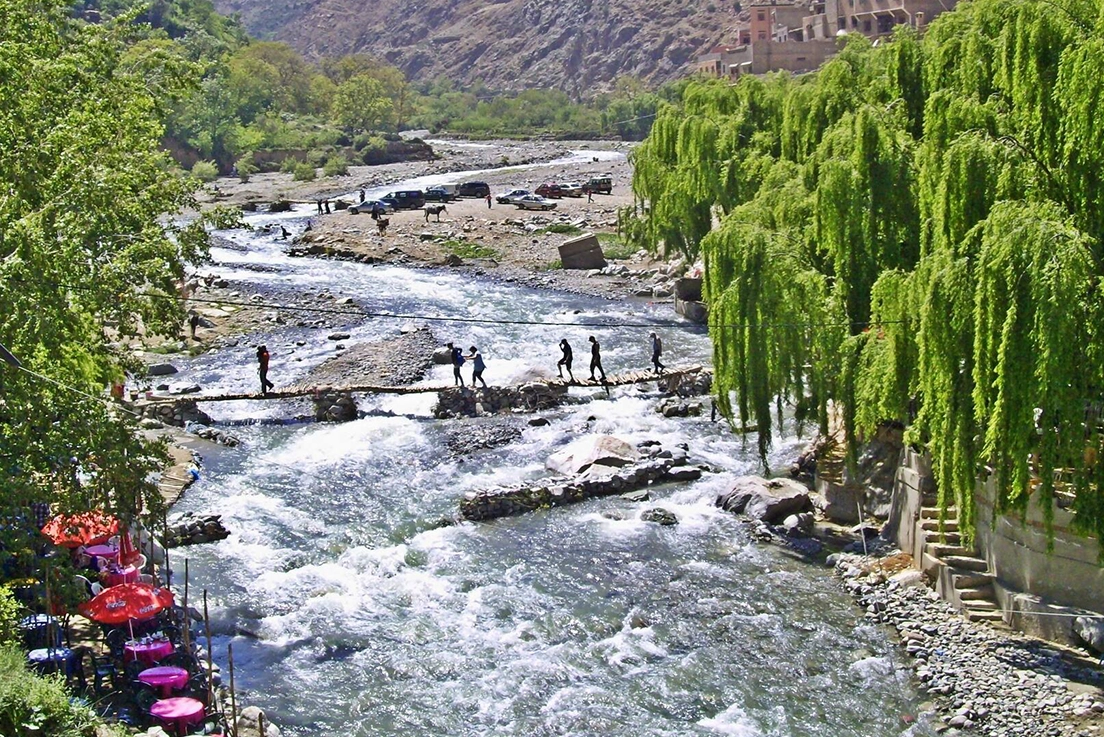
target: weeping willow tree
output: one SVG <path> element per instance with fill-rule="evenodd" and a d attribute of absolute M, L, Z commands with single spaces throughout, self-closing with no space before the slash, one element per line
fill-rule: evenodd
<path fill-rule="evenodd" d="M 1104 2 L 1097 0 L 978 0 L 941 15 L 921 40 L 906 28 L 878 48 L 857 37 L 842 42 L 839 54 L 814 75 L 743 78 L 734 85 L 703 81 L 689 85 L 682 101 L 661 111 L 652 135 L 634 155 L 638 216 L 626 224 L 642 246 L 702 258 L 714 351 L 718 406 L 733 422 L 757 427 L 763 461 L 787 405 L 799 419 L 815 417 L 825 431 L 831 404 L 840 407 L 850 451 L 886 420 L 907 424 L 909 441 L 929 449 L 944 510 L 954 506 L 968 538 L 973 533 L 978 478 L 991 471 L 997 479 L 999 509 L 1023 512 L 1034 498 L 1049 523 L 1055 493 L 1071 493 L 1079 528 L 1104 538 L 1104 419 L 1104 297 L 1104 115 Z"/>

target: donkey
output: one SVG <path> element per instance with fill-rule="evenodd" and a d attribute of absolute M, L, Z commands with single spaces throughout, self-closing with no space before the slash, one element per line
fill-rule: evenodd
<path fill-rule="evenodd" d="M 431 205 L 427 204 L 423 208 L 426 223 L 428 223 L 430 215 L 435 215 L 437 218 L 437 222 L 440 222 L 440 214 L 447 211 L 446 205 L 442 204 L 435 204 Z"/>
<path fill-rule="evenodd" d="M 385 236 L 386 231 L 389 225 L 389 219 L 381 216 L 377 221 L 377 226 L 380 237 Z"/>

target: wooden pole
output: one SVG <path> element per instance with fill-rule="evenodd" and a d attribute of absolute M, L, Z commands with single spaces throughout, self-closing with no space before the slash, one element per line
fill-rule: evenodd
<path fill-rule="evenodd" d="M 167 511 L 163 515 L 164 536 L 163 534 L 164 565 L 165 587 L 169 589 L 170 583 L 170 570 L 169 549 L 167 544 L 168 540 L 168 534 Z"/>
<path fill-rule="evenodd" d="M 265 718 L 263 712 L 259 712 L 258 715 L 258 723 L 259 733 L 260 737 L 265 737 L 266 733 Z"/>
<path fill-rule="evenodd" d="M 208 687 L 208 704 L 212 703 L 213 695 L 213 666 L 212 643 L 207 600 L 207 590 L 203 589 L 203 612 L 207 650 L 207 657 L 208 677 L 207 681 Z"/>
<path fill-rule="evenodd" d="M 236 737 L 237 733 L 237 719 L 236 696 L 234 680 L 234 669 L 232 649 L 232 643 L 227 644 L 228 663 L 230 683 L 231 711 L 231 733 Z"/>
<path fill-rule="evenodd" d="M 190 637 L 190 618 L 188 606 L 189 590 L 189 560 L 185 557 L 185 576 L 183 602 L 183 610 L 184 612 L 181 624 L 182 628 L 182 640 L 186 652 L 191 652 L 189 647 Z"/>

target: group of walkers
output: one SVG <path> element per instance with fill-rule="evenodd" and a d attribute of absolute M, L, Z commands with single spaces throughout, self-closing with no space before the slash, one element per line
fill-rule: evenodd
<path fill-rule="evenodd" d="M 449 359 L 453 369 L 454 385 L 464 387 L 465 383 L 460 369 L 466 362 L 471 362 L 473 370 L 471 380 L 471 387 L 479 382 L 484 388 L 488 387 L 483 375 L 486 365 L 481 353 L 476 346 L 470 346 L 468 354 L 464 354 L 463 349 L 450 342 L 446 344 L 449 353 Z M 607 380 L 602 364 L 600 342 L 592 335 L 587 338 L 591 346 L 590 381 L 601 381 L 604 385 Z M 274 388 L 274 384 L 267 378 L 269 367 L 270 355 L 265 345 L 260 345 L 256 349 L 262 396 L 267 396 L 268 391 Z M 562 380 L 565 367 L 571 383 L 577 383 L 572 371 L 573 355 L 572 347 L 566 339 L 562 339 L 559 344 L 562 356 L 557 363 L 558 374 Z M 666 368 L 661 359 L 663 349 L 662 341 L 653 331 L 650 335 L 651 358 L 655 372 L 660 373 Z"/>

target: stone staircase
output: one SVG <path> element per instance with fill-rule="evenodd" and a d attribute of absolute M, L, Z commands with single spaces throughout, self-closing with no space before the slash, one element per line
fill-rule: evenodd
<path fill-rule="evenodd" d="M 974 550 L 963 545 L 955 507 L 949 508 L 940 534 L 940 511 L 935 498 L 925 496 L 920 512 L 920 534 L 923 538 L 921 568 L 935 576 L 937 591 L 943 599 L 949 601 L 971 621 L 982 621 L 998 626 L 1003 626 L 1003 616 L 994 591 L 994 576 L 990 573 L 987 561 L 977 556 Z"/>

